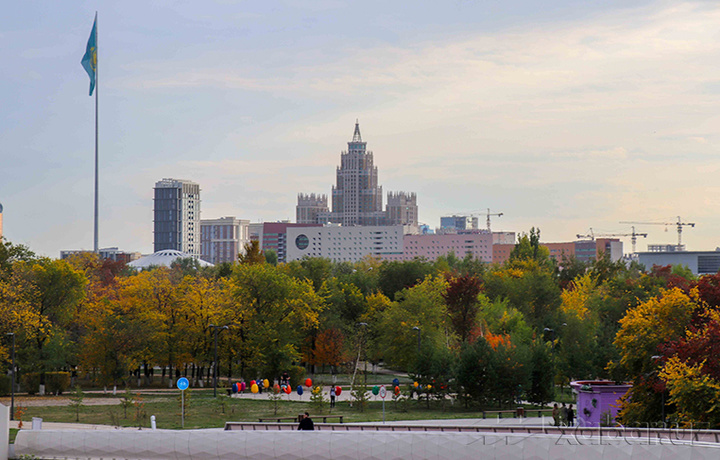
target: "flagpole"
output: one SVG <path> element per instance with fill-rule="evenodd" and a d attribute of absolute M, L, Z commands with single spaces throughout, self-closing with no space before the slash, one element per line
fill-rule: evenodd
<path fill-rule="evenodd" d="M 99 247 L 98 243 L 99 237 L 98 213 L 99 207 L 99 169 L 98 165 L 99 161 L 98 148 L 99 144 L 98 127 L 98 102 L 99 84 L 98 79 L 99 55 L 95 64 L 95 160 L 94 203 L 94 253 L 99 253 Z M 97 12 L 96 10 L 95 23 L 96 57 L 99 53 L 97 23 Z"/>

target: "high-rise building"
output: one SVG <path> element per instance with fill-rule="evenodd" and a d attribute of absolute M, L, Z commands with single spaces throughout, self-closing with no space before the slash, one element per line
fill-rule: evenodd
<path fill-rule="evenodd" d="M 319 223 L 323 224 L 332 223 L 346 226 L 409 225 L 417 227 L 418 223 L 417 198 L 415 194 L 401 192 L 388 195 L 388 209 L 383 211 L 383 196 L 382 187 L 378 185 L 378 170 L 374 163 L 373 152 L 366 150 L 367 143 L 362 140 L 359 125 L 356 121 L 352 140 L 348 144 L 348 150 L 341 153 L 341 164 L 336 170 L 336 184 L 332 188 L 332 207 L 328 211 L 326 195 L 298 195 L 297 223 Z"/>
<path fill-rule="evenodd" d="M 386 208 L 386 225 L 401 225 L 418 227 L 417 202 L 417 197 L 415 193 L 395 192 L 389 192 L 387 198 L 388 200 Z"/>
<path fill-rule="evenodd" d="M 318 217 L 320 213 L 325 215 L 329 212 L 328 205 L 327 195 L 312 193 L 314 194 L 298 194 L 298 204 L 296 210 L 296 222 L 299 224 L 311 224 L 318 223 Z"/>
<path fill-rule="evenodd" d="M 225 262 L 235 263 L 238 259 L 238 254 L 242 251 L 245 244 L 250 241 L 249 232 L 249 220 L 243 220 L 232 217 L 224 217 L 217 219 L 205 219 L 201 220 L 201 259 L 213 264 L 217 264 Z"/>
<path fill-rule="evenodd" d="M 169 249 L 174 249 L 195 257 L 199 257 L 201 253 L 200 234 L 200 186 L 192 181 L 166 178 L 155 184 L 154 193 L 154 252 Z"/>

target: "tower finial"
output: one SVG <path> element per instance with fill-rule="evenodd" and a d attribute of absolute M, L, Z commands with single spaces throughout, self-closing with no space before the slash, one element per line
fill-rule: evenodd
<path fill-rule="evenodd" d="M 357 118 L 356 121 L 353 137 L 353 142 L 362 142 L 362 140 L 359 127 L 359 121 Z"/>

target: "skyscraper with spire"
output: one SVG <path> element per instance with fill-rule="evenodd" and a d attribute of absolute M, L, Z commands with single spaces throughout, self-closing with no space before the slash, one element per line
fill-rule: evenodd
<path fill-rule="evenodd" d="M 383 211 L 383 196 L 382 187 L 378 185 L 378 170 L 374 163 L 373 151 L 367 151 L 367 143 L 362 140 L 358 121 L 356 120 L 353 136 L 348 145 L 348 150 L 341 153 L 341 164 L 336 170 L 336 185 L 332 187 L 332 210 L 327 210 L 327 199 L 322 195 L 298 195 L 297 223 L 336 223 L 344 226 L 397 225 L 418 225 L 416 195 L 401 192 L 388 195 L 393 202 L 393 210 Z M 398 212 L 395 208 L 395 203 L 402 203 L 407 212 Z"/>

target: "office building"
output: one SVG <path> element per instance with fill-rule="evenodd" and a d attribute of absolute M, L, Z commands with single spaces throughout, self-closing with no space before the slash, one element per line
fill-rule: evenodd
<path fill-rule="evenodd" d="M 303 226 L 288 227 L 285 241 L 287 241 L 287 261 L 297 260 L 307 257 L 318 257 L 327 258 L 337 262 L 355 262 L 367 256 L 381 258 L 388 254 L 402 254 L 404 230 L 403 226 L 352 226 L 348 227 L 330 224 L 326 226 L 307 227 Z"/>
<path fill-rule="evenodd" d="M 463 230 L 467 230 L 478 229 L 478 217 L 465 215 L 455 215 L 442 217 L 441 216 L 439 233 L 454 233 Z"/>
<path fill-rule="evenodd" d="M 194 257 L 199 257 L 201 253 L 200 234 L 200 186 L 192 181 L 167 178 L 156 183 L 154 190 L 154 252 L 169 249 L 176 250 Z"/>
<path fill-rule="evenodd" d="M 417 196 L 413 193 L 398 192 L 388 194 L 388 208 L 383 210 L 383 189 L 378 183 L 378 170 L 374 163 L 373 152 L 366 150 L 367 143 L 362 140 L 359 125 L 356 121 L 353 139 L 348 144 L 348 150 L 341 153 L 341 164 L 336 170 L 336 185 L 332 186 L 331 209 L 328 209 L 327 197 L 323 195 L 308 194 L 299 194 L 296 211 L 297 223 L 339 224 L 346 227 L 353 226 L 370 226 L 403 225 L 418 226 Z"/>
<path fill-rule="evenodd" d="M 249 220 L 244 220 L 233 217 L 224 217 L 216 219 L 202 219 L 200 223 L 201 231 L 201 259 L 213 264 L 217 264 L 226 262 L 233 263 L 237 262 L 238 258 L 238 254 L 242 252 L 245 244 L 250 240 L 249 231 Z"/>
<path fill-rule="evenodd" d="M 296 208 L 296 222 L 299 224 L 313 224 L 318 223 L 318 216 L 321 214 L 325 215 L 329 212 L 328 205 L 327 195 L 317 194 L 298 194 L 298 204 Z"/>
<path fill-rule="evenodd" d="M 654 266 L 680 265 L 688 267 L 695 275 L 717 274 L 720 269 L 720 247 L 714 251 L 675 251 L 653 252 L 641 252 L 633 254 L 633 258 L 643 265 L 649 270 Z"/>

